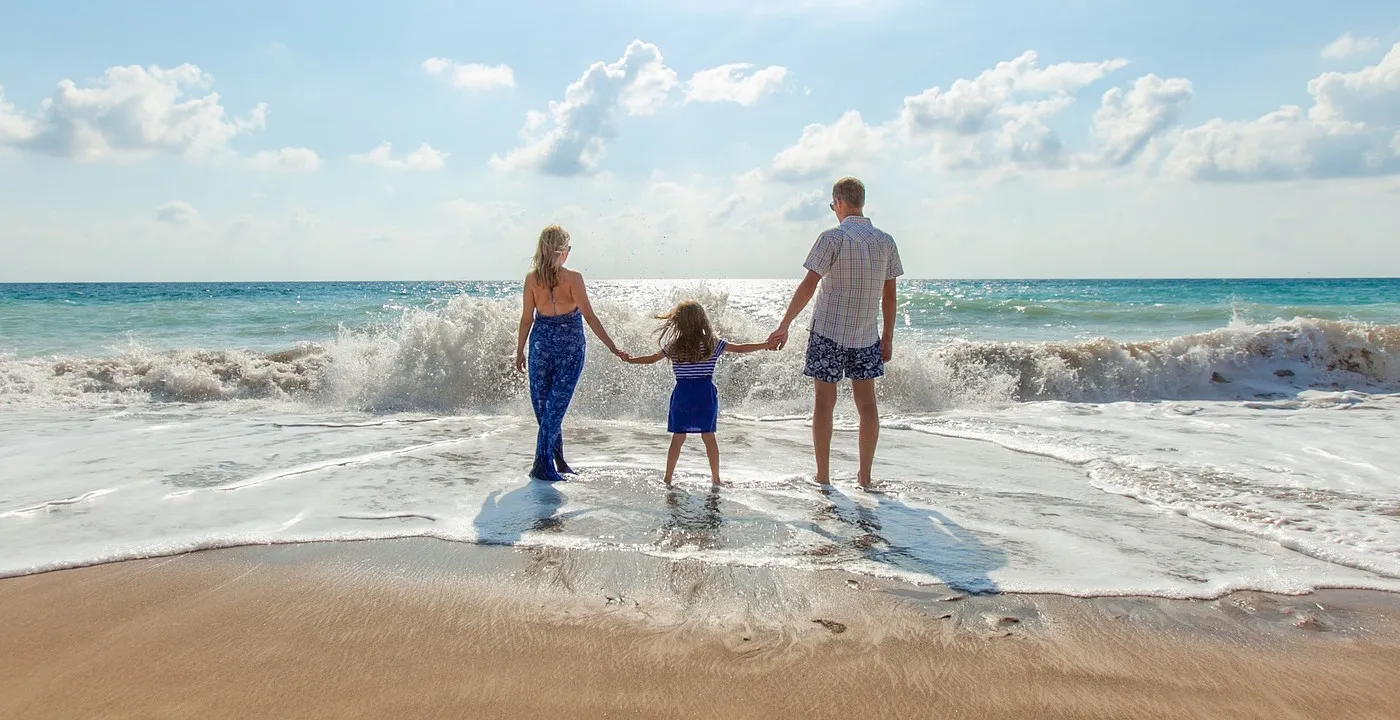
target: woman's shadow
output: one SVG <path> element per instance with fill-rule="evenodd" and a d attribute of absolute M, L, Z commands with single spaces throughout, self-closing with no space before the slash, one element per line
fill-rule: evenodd
<path fill-rule="evenodd" d="M 818 511 L 814 529 L 821 535 L 859 551 L 868 559 L 902 570 L 936 577 L 950 588 L 970 594 L 995 594 L 1001 592 L 998 586 L 989 576 L 990 571 L 1007 566 L 1007 555 L 1004 550 L 984 543 L 975 535 L 937 510 L 909 507 L 889 493 L 870 493 L 877 499 L 874 507 L 850 498 L 833 488 L 825 493 L 831 503 Z M 821 527 L 827 519 L 834 519 L 857 530 L 853 537 L 845 533 L 834 533 Z"/>
<path fill-rule="evenodd" d="M 473 522 L 479 544 L 513 545 L 518 543 L 526 531 L 562 532 L 565 519 L 576 517 L 586 511 L 559 514 L 559 510 L 567 501 L 567 497 L 557 489 L 556 484 L 532 480 L 523 486 L 502 494 L 498 491 L 492 491 L 484 501 L 480 511 Z"/>

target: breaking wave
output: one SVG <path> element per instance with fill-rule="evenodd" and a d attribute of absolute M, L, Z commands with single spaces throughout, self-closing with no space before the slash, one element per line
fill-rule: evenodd
<path fill-rule="evenodd" d="M 0 404 L 42 406 L 56 404 L 200 403 L 248 399 L 324 404 L 378 412 L 529 413 L 527 383 L 512 367 L 518 307 L 514 302 L 463 295 L 437 309 L 407 309 L 394 321 L 367 329 L 343 330 L 324 344 L 308 342 L 272 354 L 233 349 L 183 349 L 156 353 L 137 346 L 118 348 L 103 357 L 0 358 Z M 1153 341 L 1125 343 L 1106 338 L 1080 342 L 935 341 L 910 329 L 896 335 L 895 358 L 879 388 L 883 404 L 892 412 L 915 413 L 1046 400 L 1081 402 L 1145 401 L 1179 399 L 1277 399 L 1309 388 L 1387 392 L 1400 391 L 1400 326 L 1298 317 L 1261 324 L 1234 323 L 1213 331 Z M 757 415 L 803 411 L 810 397 L 801 370 L 805 335 L 795 332 L 787 351 L 730 357 L 722 363 L 715 379 L 727 411 Z M 596 416 L 655 416 L 663 413 L 672 382 L 664 365 L 639 368 L 615 362 L 594 339 L 574 410 Z M 740 342 L 765 338 L 769 323 L 730 305 L 724 293 L 699 292 L 720 334 Z M 619 344 L 636 352 L 652 348 L 655 320 L 621 304 L 599 307 L 600 317 Z"/>

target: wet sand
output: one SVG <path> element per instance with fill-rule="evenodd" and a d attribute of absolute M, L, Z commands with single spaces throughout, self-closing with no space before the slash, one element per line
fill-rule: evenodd
<path fill-rule="evenodd" d="M 1400 718 L 1400 599 L 1380 592 L 1326 591 L 1298 598 L 1242 593 L 1210 601 L 1020 595 L 966 596 L 938 587 L 916 587 L 839 573 L 727 567 L 617 553 L 482 547 L 422 539 L 230 549 L 0 580 L 0 718 L 830 717 L 1243 718 Z"/>

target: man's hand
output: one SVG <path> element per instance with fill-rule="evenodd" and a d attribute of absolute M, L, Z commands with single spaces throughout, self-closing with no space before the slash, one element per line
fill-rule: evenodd
<path fill-rule="evenodd" d="M 893 341 L 891 337 L 886 337 L 881 339 L 881 356 L 883 362 L 889 362 L 892 358 Z"/>
<path fill-rule="evenodd" d="M 768 345 L 770 350 L 780 350 L 785 346 L 788 339 L 788 330 L 784 327 L 780 327 L 771 333 L 767 340 Z"/>

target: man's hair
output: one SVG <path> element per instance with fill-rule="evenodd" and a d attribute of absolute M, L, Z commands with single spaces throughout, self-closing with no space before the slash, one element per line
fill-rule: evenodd
<path fill-rule="evenodd" d="M 848 205 L 858 210 L 864 207 L 866 194 L 865 187 L 861 181 L 853 177 L 844 177 L 835 183 L 833 187 L 833 199 L 842 201 Z"/>

